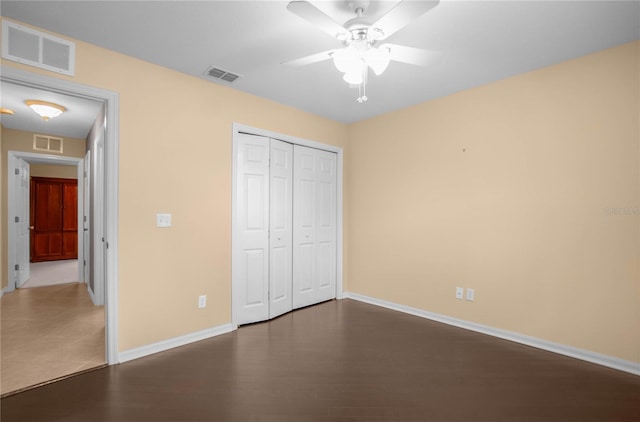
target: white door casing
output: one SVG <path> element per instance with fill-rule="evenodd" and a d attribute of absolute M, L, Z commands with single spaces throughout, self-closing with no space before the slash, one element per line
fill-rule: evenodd
<path fill-rule="evenodd" d="M 276 317 L 292 310 L 292 222 L 292 202 L 293 164 L 293 145 L 270 138 L 270 163 L 269 220 L 269 318 Z"/>
<path fill-rule="evenodd" d="M 269 279 L 269 158 L 270 150 L 268 138 L 244 134 L 239 134 L 236 145 L 237 149 L 235 194 L 237 203 L 235 223 L 236 223 L 237 236 L 233 253 L 233 268 L 237 269 L 232 287 L 234 320 L 236 324 L 240 324 L 261 321 L 269 319 Z"/>

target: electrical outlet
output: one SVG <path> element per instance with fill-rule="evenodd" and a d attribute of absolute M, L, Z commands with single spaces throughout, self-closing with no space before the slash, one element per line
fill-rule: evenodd
<path fill-rule="evenodd" d="M 156 223 L 157 227 L 171 227 L 171 214 L 169 213 L 157 213 L 157 218 Z"/>
<path fill-rule="evenodd" d="M 200 295 L 198 299 L 198 308 L 205 308 L 206 306 L 206 300 L 207 296 L 205 295 Z"/>
<path fill-rule="evenodd" d="M 469 301 L 473 301 L 475 296 L 475 292 L 474 289 L 470 288 L 467 289 L 466 300 Z"/>
<path fill-rule="evenodd" d="M 456 299 L 463 299 L 464 289 L 465 288 L 460 287 L 456 287 Z"/>

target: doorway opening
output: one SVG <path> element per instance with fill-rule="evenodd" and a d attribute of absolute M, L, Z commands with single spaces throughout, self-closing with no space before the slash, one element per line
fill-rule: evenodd
<path fill-rule="evenodd" d="M 100 195 L 103 200 L 99 207 L 102 211 L 104 231 L 97 237 L 104 246 L 103 253 L 86 252 L 84 235 L 78 235 L 78 255 L 93 257 L 93 264 L 102 266 L 101 274 L 104 278 L 103 287 L 94 290 L 100 292 L 105 306 L 104 313 L 105 323 L 104 336 L 104 347 L 107 364 L 118 364 L 118 320 L 117 316 L 118 300 L 118 169 L 118 94 L 113 92 L 51 77 L 31 73 L 3 65 L 0 74 L 0 81 L 25 87 L 38 89 L 50 92 L 92 100 L 104 104 L 104 130 L 101 156 L 104 172 L 104 190 Z M 6 264 L 8 285 L 2 290 L 9 292 L 16 287 L 11 281 L 15 276 L 15 263 L 7 256 Z M 8 241 L 9 249 L 14 249 L 16 232 L 15 227 L 15 216 L 6 215 L 8 224 L 7 236 L 14 236 Z M 84 181 L 84 158 L 78 158 L 66 164 L 77 165 L 79 187 Z M 83 266 L 78 265 L 78 280 L 85 280 Z M 78 202 L 78 208 L 84 207 L 84 200 Z M 55 156 L 59 161 L 71 158 Z M 43 157 L 29 157 L 30 160 Z M 96 214 L 92 209 L 91 216 Z"/>

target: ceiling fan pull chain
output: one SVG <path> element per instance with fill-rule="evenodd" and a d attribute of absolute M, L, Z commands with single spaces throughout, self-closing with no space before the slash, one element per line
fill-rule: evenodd
<path fill-rule="evenodd" d="M 362 97 L 363 101 L 367 101 L 368 97 L 366 95 L 366 87 L 368 76 L 368 67 L 365 63 L 363 66 L 363 95 Z"/>

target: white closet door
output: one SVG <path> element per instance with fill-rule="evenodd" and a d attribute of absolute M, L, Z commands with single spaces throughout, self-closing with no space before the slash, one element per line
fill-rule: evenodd
<path fill-rule="evenodd" d="M 269 156 L 270 150 L 269 139 L 265 137 L 241 134 L 237 143 L 236 202 L 236 217 L 237 243 L 234 247 L 234 275 L 233 290 L 235 322 L 239 324 L 261 321 L 269 318 Z"/>
<path fill-rule="evenodd" d="M 317 150 L 316 154 L 317 186 L 316 209 L 317 227 L 316 239 L 317 247 L 316 269 L 317 283 L 317 302 L 336 298 L 336 281 L 337 273 L 336 264 L 337 260 L 336 249 L 337 228 L 336 223 L 337 214 L 336 203 L 337 199 L 336 178 L 336 154 L 330 152 Z"/>
<path fill-rule="evenodd" d="M 294 244 L 293 259 L 293 308 L 302 307 L 335 297 L 336 279 L 336 154 L 296 145 L 294 145 L 294 227 L 293 240 Z"/>
<path fill-rule="evenodd" d="M 292 223 L 292 206 L 293 160 L 293 145 L 282 141 L 270 139 L 270 226 L 269 247 L 270 255 L 269 260 L 270 264 L 269 275 L 269 295 L 270 299 L 269 318 L 273 318 L 292 310 Z"/>
<path fill-rule="evenodd" d="M 293 240 L 294 244 L 293 259 L 293 309 L 316 303 L 316 291 L 315 287 L 316 271 L 316 177 L 315 149 L 294 145 L 294 227 Z"/>

